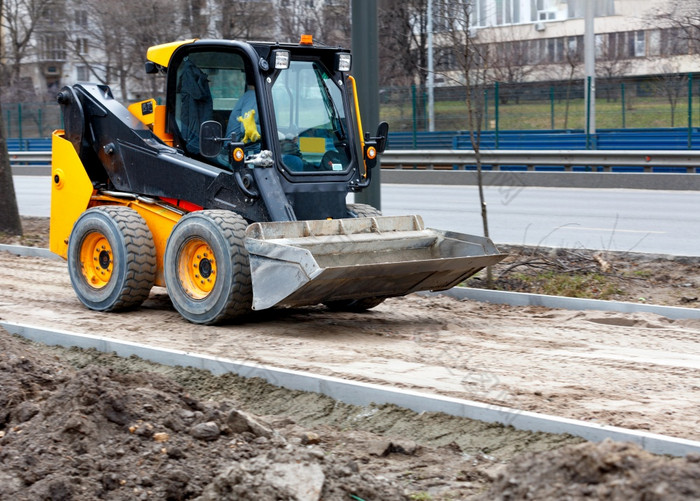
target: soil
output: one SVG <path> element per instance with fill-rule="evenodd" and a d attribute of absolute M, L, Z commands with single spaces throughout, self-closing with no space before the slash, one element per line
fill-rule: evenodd
<path fill-rule="evenodd" d="M 696 308 L 700 308 L 700 256 L 687 256 L 657 255 L 627 252 L 612 252 L 583 249 L 557 249 L 537 247 L 499 245 L 499 250 L 510 255 L 492 269 L 493 283 L 489 285 L 485 270 L 469 280 L 465 285 L 471 287 L 486 287 L 501 290 L 558 295 Z M 23 235 L 19 236 L 0 234 L 0 244 L 48 247 L 49 218 L 22 217 Z"/>
<path fill-rule="evenodd" d="M 92 351 L 66 350 L 28 343 L 2 331 L 0 341 L 0 499 L 507 499 L 700 499 L 700 454 L 673 459 L 649 454 L 633 445 L 610 442 L 592 444 L 573 437 L 528 432 L 436 414 L 417 414 L 391 406 L 352 407 L 317 395 L 283 390 L 261 381 L 161 366 Z M 192 326 L 177 315 L 163 289 L 155 288 L 141 309 L 115 315 L 86 310 L 73 295 L 64 261 L 0 254 L 0 319 L 143 343 L 498 404 L 510 407 L 700 440 L 700 320 L 670 320 L 656 315 L 554 310 L 538 307 L 519 308 L 413 295 L 389 300 L 367 314 L 333 313 L 321 307 L 264 311 L 235 324 L 213 327 Z M 660 274 L 680 273 L 689 287 L 673 287 L 673 278 L 638 296 L 676 301 L 698 294 L 697 268 L 676 260 L 649 258 L 637 264 Z M 46 246 L 43 219 L 24 220 L 25 238 L 10 243 Z"/>

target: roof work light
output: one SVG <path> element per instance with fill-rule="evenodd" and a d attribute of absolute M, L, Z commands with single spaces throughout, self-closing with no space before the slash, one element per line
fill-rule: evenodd
<path fill-rule="evenodd" d="M 337 53 L 336 56 L 336 67 L 337 71 L 344 72 L 349 72 L 351 68 L 352 58 L 351 53 Z"/>
<path fill-rule="evenodd" d="M 274 50 L 273 53 L 273 67 L 277 70 L 281 70 L 289 68 L 289 63 L 290 55 L 289 51 L 285 50 Z"/>

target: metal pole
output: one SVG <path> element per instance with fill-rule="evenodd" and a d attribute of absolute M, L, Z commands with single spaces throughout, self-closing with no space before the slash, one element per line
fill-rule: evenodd
<path fill-rule="evenodd" d="M 351 6 L 352 12 L 351 23 L 353 58 L 353 72 L 356 79 L 358 90 L 358 98 L 364 126 L 371 130 L 376 127 L 379 121 L 378 68 L 378 39 L 377 2 L 373 0 L 352 0 Z M 378 162 L 376 167 L 372 172 L 372 183 L 364 191 L 355 194 L 355 200 L 381 209 L 380 166 Z"/>
<path fill-rule="evenodd" d="M 413 139 L 413 148 L 416 149 L 417 147 L 417 102 L 416 85 L 412 84 L 411 88 L 412 92 L 412 99 L 413 121 L 412 125 Z"/>
<path fill-rule="evenodd" d="M 22 119 L 22 104 L 18 102 L 18 135 L 20 143 L 20 145 L 22 145 L 23 134 Z M 20 147 L 20 150 L 24 148 Z"/>
<path fill-rule="evenodd" d="M 433 27 L 432 0 L 428 0 L 427 13 L 427 48 L 428 52 L 427 56 L 428 70 L 427 93 L 428 91 L 428 130 L 432 133 L 435 129 L 434 93 L 434 71 L 433 48 Z"/>
<path fill-rule="evenodd" d="M 691 72 L 688 75 L 688 149 L 692 149 L 692 92 L 693 76 Z"/>
<path fill-rule="evenodd" d="M 554 85 L 550 86 L 550 127 L 553 131 L 555 128 L 555 123 L 554 102 Z"/>
<path fill-rule="evenodd" d="M 590 149 L 590 132 L 591 104 L 590 100 L 586 100 L 586 118 L 585 137 L 586 149 Z M 585 92 L 586 92 L 586 96 L 590 94 L 591 81 L 591 77 L 587 77 Z"/>
<path fill-rule="evenodd" d="M 622 121 L 622 128 L 626 128 L 626 104 L 625 85 L 623 81 L 621 84 L 621 89 Z"/>
<path fill-rule="evenodd" d="M 489 113 L 488 106 L 488 88 L 484 89 L 484 130 L 489 130 L 489 116 L 488 111 Z"/>
<path fill-rule="evenodd" d="M 590 1 L 585 2 L 584 63 L 586 88 L 586 99 L 587 121 L 586 127 L 587 141 L 591 138 L 595 137 L 596 129 L 595 96 L 595 41 L 594 22 L 595 14 L 594 10 L 596 2 Z"/>
<path fill-rule="evenodd" d="M 499 147 L 499 82 L 495 82 L 494 95 L 494 104 L 495 126 L 495 148 L 498 149 Z"/>

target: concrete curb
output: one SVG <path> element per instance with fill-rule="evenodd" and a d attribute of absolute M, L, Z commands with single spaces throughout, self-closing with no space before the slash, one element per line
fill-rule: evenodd
<path fill-rule="evenodd" d="M 596 442 L 609 438 L 613 440 L 633 442 L 652 453 L 683 456 L 691 452 L 700 453 L 700 442 L 633 430 L 597 424 L 453 398 L 426 394 L 291 370 L 282 369 L 223 358 L 154 347 L 102 337 L 41 328 L 20 324 L 0 322 L 1 326 L 9 332 L 37 342 L 68 347 L 93 348 L 103 352 L 113 352 L 122 357 L 134 355 L 153 362 L 171 366 L 179 365 L 207 370 L 217 375 L 231 372 L 244 377 L 260 377 L 272 384 L 290 389 L 323 394 L 342 402 L 362 406 L 389 403 L 418 412 L 437 412 L 492 423 L 508 425 L 521 430 L 572 435 Z"/>
<path fill-rule="evenodd" d="M 15 255 L 27 257 L 38 257 L 50 259 L 61 259 L 58 255 L 45 248 L 14 245 L 0 244 L 0 251 L 4 251 Z"/>
<path fill-rule="evenodd" d="M 593 310 L 625 313 L 648 312 L 676 320 L 681 319 L 700 319 L 700 309 L 615 301 L 610 301 L 526 293 L 459 287 L 445 291 L 425 294 L 440 294 L 459 299 L 467 299 L 484 302 L 514 306 L 542 306 L 546 307 L 573 310 Z"/>

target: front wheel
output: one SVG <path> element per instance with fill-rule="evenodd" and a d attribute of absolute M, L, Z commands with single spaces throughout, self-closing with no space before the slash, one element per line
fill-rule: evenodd
<path fill-rule="evenodd" d="M 98 311 L 116 311 L 137 307 L 147 298 L 155 280 L 156 268 L 156 255 L 152 235 L 144 219 L 133 209 L 120 206 L 98 206 L 85 211 L 75 223 L 69 239 L 68 252 L 68 269 L 72 285 L 80 301 L 89 308 Z"/>
<path fill-rule="evenodd" d="M 206 210 L 191 213 L 178 220 L 167 242 L 164 259 L 164 276 L 167 289 L 174 306 L 182 316 L 190 322 L 210 325 L 248 313 L 252 304 L 252 286 L 248 254 L 244 244 L 246 221 L 236 213 L 223 210 Z"/>

